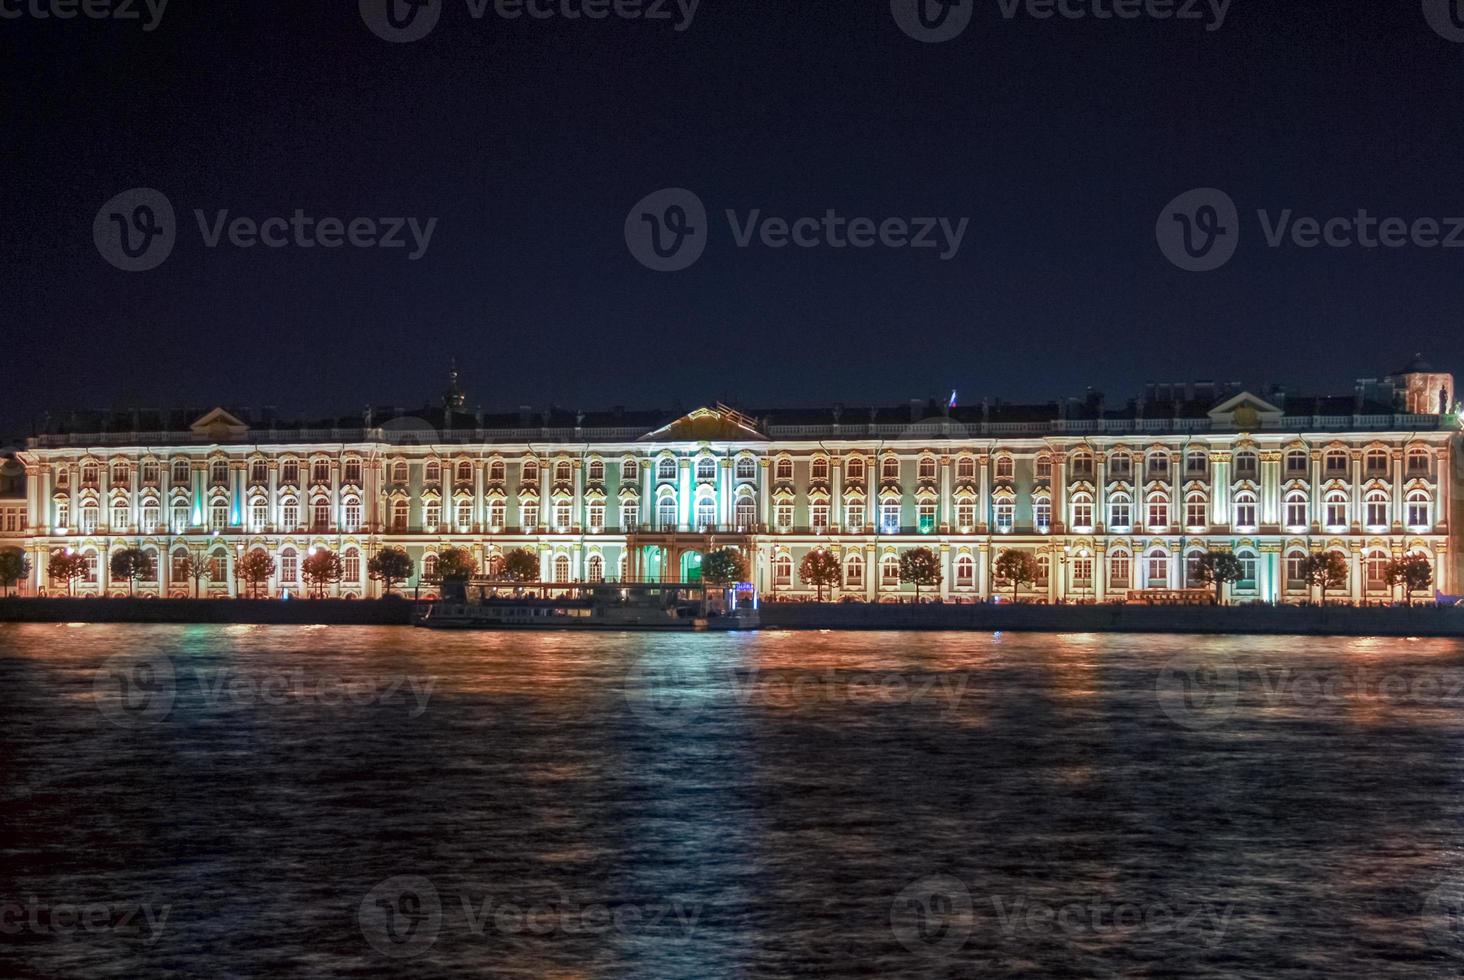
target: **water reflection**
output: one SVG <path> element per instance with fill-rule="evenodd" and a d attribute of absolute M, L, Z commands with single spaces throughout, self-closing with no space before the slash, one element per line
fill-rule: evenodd
<path fill-rule="evenodd" d="M 135 976 L 163 972 L 348 976 L 372 972 L 587 977 L 1114 975 L 1256 976 L 1289 972 L 1409 977 L 1458 975 L 1464 875 L 1464 645 L 1451 641 L 877 633 L 775 633 L 698 636 L 544 633 L 437 634 L 407 629 L 0 626 L 0 806 L 7 827 L 0 901 L 169 908 L 159 931 L 54 930 L 49 910 L 4 939 L 21 973 Z M 1225 665 L 1192 692 L 1164 689 L 1165 666 L 1175 678 Z"/>

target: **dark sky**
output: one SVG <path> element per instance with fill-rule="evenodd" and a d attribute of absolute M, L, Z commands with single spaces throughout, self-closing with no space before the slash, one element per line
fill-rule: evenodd
<path fill-rule="evenodd" d="M 1464 47 L 1431 30 L 1417 1 L 1234 0 L 1219 31 L 1202 21 L 1003 18 L 998 0 L 976 0 L 969 29 L 946 43 L 920 44 L 900 31 L 887 0 L 703 0 L 688 30 L 645 20 L 473 19 L 466 0 L 446 0 L 436 30 L 416 43 L 388 44 L 368 30 L 354 0 L 173 0 L 154 32 L 133 21 L 0 19 L 4 176 L 0 180 L 0 311 L 8 356 L 0 433 L 26 434 L 33 414 L 77 407 L 227 403 L 312 413 L 421 402 L 441 391 L 449 357 L 457 355 L 471 404 L 671 407 L 727 398 L 745 405 L 888 402 L 945 393 L 1043 401 L 1093 385 L 1121 399 L 1147 380 L 1282 380 L 1298 391 L 1349 391 L 1351 378 L 1388 372 L 1419 350 L 1444 369 L 1464 368 L 1464 249 L 1267 248 L 1255 212 L 1443 218 L 1463 214 Z M 238 216 L 437 217 L 431 245 L 417 262 L 400 250 L 206 247 L 192 212 Z M 724 211 L 782 216 L 969 218 L 962 248 L 946 262 L 933 250 L 736 247 Z M 1223 188 L 1240 208 L 1240 245 L 1232 262 L 1208 274 L 1180 271 L 1159 252 L 1154 227 L 1167 202 L 1193 187 Z M 623 227 L 636 201 L 666 186 L 694 190 L 711 214 L 705 255 L 684 272 L 654 273 L 631 257 Z M 123 273 L 101 258 L 92 225 L 104 201 L 134 186 L 161 189 L 178 211 L 177 245 L 151 272 Z M 49 0 L 0 0 L 6 10 Z"/>

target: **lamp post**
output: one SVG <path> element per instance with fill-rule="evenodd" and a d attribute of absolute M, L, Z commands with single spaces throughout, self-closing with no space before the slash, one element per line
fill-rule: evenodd
<path fill-rule="evenodd" d="M 1068 593 L 1067 569 L 1068 561 L 1071 550 L 1071 546 L 1065 543 L 1061 549 L 1061 553 L 1059 558 L 1060 564 L 1059 587 L 1060 593 L 1059 599 L 1065 601 Z"/>

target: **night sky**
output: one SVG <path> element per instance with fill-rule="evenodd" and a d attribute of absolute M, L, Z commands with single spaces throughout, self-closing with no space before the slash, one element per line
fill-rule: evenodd
<path fill-rule="evenodd" d="M 900 401 L 949 393 L 1043 402 L 1094 385 L 1118 402 L 1149 380 L 1285 381 L 1292 391 L 1349 392 L 1352 378 L 1388 373 L 1420 350 L 1442 370 L 1464 369 L 1464 249 L 1267 247 L 1256 213 L 1444 219 L 1463 214 L 1464 48 L 1432 29 L 1418 1 L 1233 0 L 1218 31 L 1208 1 L 1199 20 L 1004 18 L 999 0 L 975 0 L 968 29 L 945 43 L 918 43 L 899 28 L 888 1 L 702 0 L 686 30 L 673 0 L 669 20 L 508 19 L 447 0 L 434 31 L 414 43 L 388 44 L 369 30 L 355 0 L 173 0 L 152 32 L 140 20 L 36 19 L 28 6 L 51 0 L 0 0 L 0 56 L 4 177 L 0 182 L 0 309 L 8 356 L 0 435 L 23 436 L 44 410 L 203 404 L 270 405 L 302 417 L 436 399 L 456 355 L 471 406 L 690 407 L 719 398 L 750 407 Z M 779 216 L 970 219 L 959 251 L 944 261 L 938 249 L 737 248 L 724 211 Z M 193 210 L 236 217 L 437 218 L 428 249 L 413 262 L 407 249 L 206 246 Z M 668 186 L 694 190 L 710 213 L 705 255 L 683 272 L 652 272 L 630 254 L 624 228 L 633 204 Z M 1168 201 L 1199 186 L 1224 189 L 1239 207 L 1239 249 L 1214 272 L 1183 272 L 1162 255 L 1154 232 Z M 177 211 L 177 244 L 157 269 L 124 273 L 103 260 L 92 231 L 103 202 L 135 186 L 162 190 Z"/>

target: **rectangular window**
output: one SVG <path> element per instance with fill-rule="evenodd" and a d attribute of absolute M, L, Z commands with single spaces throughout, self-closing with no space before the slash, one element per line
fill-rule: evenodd
<path fill-rule="evenodd" d="M 1366 508 L 1368 525 L 1374 527 L 1380 527 L 1386 525 L 1386 502 L 1373 500 L 1367 502 Z"/>
<path fill-rule="evenodd" d="M 966 500 L 958 503 L 956 510 L 957 527 L 964 532 L 969 532 L 975 525 L 975 507 L 973 502 Z"/>
<path fill-rule="evenodd" d="M 1051 528 L 1052 510 L 1050 498 L 1040 498 L 1034 502 L 1034 525 L 1039 532 L 1046 532 Z"/>
<path fill-rule="evenodd" d="M 210 510 L 210 523 L 212 528 L 219 529 L 224 528 L 228 526 L 228 507 L 226 502 L 221 500 L 217 500 L 212 503 Z"/>
<path fill-rule="evenodd" d="M 297 580 L 298 572 L 298 560 L 296 555 L 292 553 L 281 555 L 279 566 L 280 570 L 280 580 L 283 582 L 292 583 Z"/>
<path fill-rule="evenodd" d="M 441 505 L 437 502 L 430 502 L 425 505 L 424 529 L 428 531 L 433 531 L 437 530 L 441 522 Z"/>
<path fill-rule="evenodd" d="M 1008 499 L 1002 499 L 995 502 L 994 507 L 994 524 L 998 532 L 1007 533 L 1012 530 L 1014 521 L 1014 503 Z"/>
<path fill-rule="evenodd" d="M 562 500 L 555 503 L 555 513 L 554 520 L 556 529 L 563 530 L 568 529 L 572 523 L 572 506 L 571 502 Z"/>
<path fill-rule="evenodd" d="M 1286 523 L 1288 527 L 1297 528 L 1303 527 L 1307 524 L 1306 511 L 1306 502 L 1302 499 L 1287 500 L 1286 507 Z"/>
<path fill-rule="evenodd" d="M 865 521 L 864 504 L 850 504 L 847 509 L 848 525 L 848 530 L 853 531 L 859 531 L 864 527 Z"/>
<path fill-rule="evenodd" d="M 826 531 L 829 526 L 830 508 L 826 502 L 815 502 L 811 507 L 811 521 L 813 529 L 821 531 Z"/>
<path fill-rule="evenodd" d="M 1126 589 L 1130 587 L 1131 571 L 1131 562 L 1129 556 L 1125 554 L 1111 556 L 1109 563 L 1109 587 L 1113 589 Z"/>
<path fill-rule="evenodd" d="M 1073 559 L 1073 580 L 1075 585 L 1083 587 L 1091 587 L 1093 572 L 1093 558 L 1084 556 Z"/>
<path fill-rule="evenodd" d="M 1207 526 L 1206 505 L 1204 501 L 1193 501 L 1186 501 L 1186 526 L 1192 528 L 1201 528 Z"/>
<path fill-rule="evenodd" d="M 1073 523 L 1076 528 L 1091 528 L 1093 524 L 1093 511 L 1091 502 L 1085 501 L 1079 501 L 1073 504 Z"/>
<path fill-rule="evenodd" d="M 539 509 L 537 503 L 526 503 L 521 505 L 521 517 L 522 523 L 525 528 L 537 528 L 539 521 Z"/>
<path fill-rule="evenodd" d="M 1115 500 L 1110 505 L 1110 523 L 1111 529 L 1128 528 L 1131 522 L 1130 505 L 1127 500 Z"/>
<path fill-rule="evenodd" d="M 362 513 L 360 502 L 352 501 L 347 503 L 344 509 L 344 522 L 347 531 L 356 531 L 361 527 Z"/>
<path fill-rule="evenodd" d="M 1346 525 L 1346 510 L 1345 503 L 1341 501 L 1328 501 L 1325 508 L 1326 522 L 1329 527 L 1341 527 Z"/>
<path fill-rule="evenodd" d="M 316 502 L 313 506 L 313 527 L 317 530 L 324 530 L 329 527 L 330 519 L 330 507 L 328 501 L 322 500 Z"/>
<path fill-rule="evenodd" d="M 1255 501 L 1243 500 L 1236 503 L 1236 526 L 1250 528 L 1257 526 Z"/>
<path fill-rule="evenodd" d="M 900 529 L 901 507 L 899 501 L 887 501 L 881 504 L 881 532 L 889 534 L 898 533 Z"/>
<path fill-rule="evenodd" d="M 1150 529 L 1158 530 L 1167 527 L 1168 523 L 1167 508 L 1167 502 L 1161 499 L 1149 501 L 1147 525 Z"/>
<path fill-rule="evenodd" d="M 639 511 L 638 504 L 634 502 L 623 503 L 621 510 L 621 515 L 622 529 L 628 531 L 633 528 L 638 524 L 639 516 Z"/>
<path fill-rule="evenodd" d="M 346 462 L 344 472 L 344 479 L 347 484 L 359 486 L 362 481 L 361 475 L 362 471 L 361 461 L 353 459 Z"/>
<path fill-rule="evenodd" d="M 1408 523 L 1410 527 L 1419 528 L 1427 527 L 1429 523 L 1428 515 L 1429 507 L 1426 501 L 1410 500 L 1407 505 Z"/>
<path fill-rule="evenodd" d="M 786 502 L 779 502 L 775 508 L 775 519 L 777 527 L 781 530 L 785 530 L 790 529 L 793 525 L 793 519 L 794 509 L 792 503 Z"/>
<path fill-rule="evenodd" d="M 459 501 L 456 506 L 456 523 L 460 529 L 466 529 L 472 526 L 472 513 L 473 507 L 471 501 Z"/>

